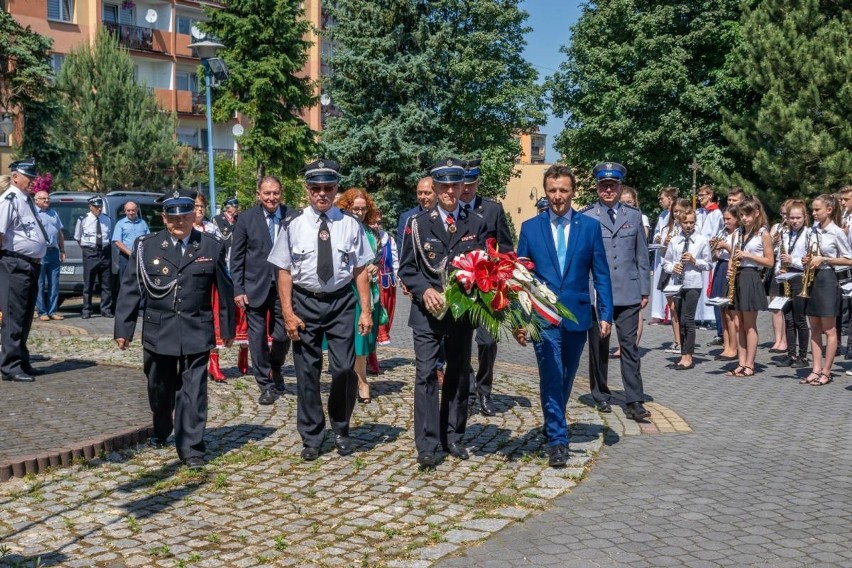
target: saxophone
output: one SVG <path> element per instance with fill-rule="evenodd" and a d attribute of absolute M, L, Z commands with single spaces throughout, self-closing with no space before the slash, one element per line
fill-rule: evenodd
<path fill-rule="evenodd" d="M 802 277 L 802 291 L 797 296 L 801 298 L 810 298 L 809 293 L 809 289 L 813 282 L 816 273 L 815 269 L 810 266 L 810 262 L 814 255 L 818 256 L 820 252 L 819 247 L 818 239 L 811 239 L 811 233 L 809 233 L 806 248 L 806 252 L 802 259 L 803 269 L 804 269 Z"/>
<path fill-rule="evenodd" d="M 785 224 L 783 230 L 778 232 L 782 234 L 779 243 L 779 251 L 781 256 L 787 255 L 787 253 L 784 241 L 789 234 L 789 230 Z M 792 298 L 792 288 L 789 280 L 785 280 L 783 283 L 784 296 L 788 298 Z M 786 273 L 789 267 L 789 263 L 782 262 L 781 260 L 780 265 L 779 273 Z"/>
<path fill-rule="evenodd" d="M 743 243 L 742 229 L 737 229 L 734 234 L 733 241 L 733 247 L 731 252 L 729 270 L 730 268 L 730 274 L 728 278 L 727 298 L 729 307 L 733 307 L 736 293 L 736 283 L 737 275 L 741 261 L 736 257 L 736 253 L 741 250 Z"/>

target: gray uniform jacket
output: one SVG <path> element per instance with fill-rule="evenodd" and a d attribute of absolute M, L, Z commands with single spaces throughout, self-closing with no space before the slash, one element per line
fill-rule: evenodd
<path fill-rule="evenodd" d="M 617 216 L 614 225 L 608 215 L 607 208 L 598 201 L 582 209 L 581 213 L 596 219 L 601 223 L 602 235 L 612 282 L 613 304 L 617 306 L 627 306 L 639 304 L 643 296 L 650 296 L 650 271 L 648 249 L 640 210 L 623 204 L 616 205 Z"/>

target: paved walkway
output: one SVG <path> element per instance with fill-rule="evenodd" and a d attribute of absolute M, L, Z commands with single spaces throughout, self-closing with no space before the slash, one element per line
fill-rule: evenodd
<path fill-rule="evenodd" d="M 227 385 L 211 384 L 210 465 L 203 476 L 180 467 L 172 449 L 109 452 L 55 472 L 0 484 L 0 566 L 40 560 L 46 565 L 81 566 L 413 566 L 599 566 L 850 565 L 852 440 L 848 406 L 850 382 L 842 376 L 825 388 L 804 387 L 769 368 L 751 380 L 722 377 L 715 362 L 700 361 L 694 372 L 678 373 L 664 369 L 670 358 L 656 348 L 668 339 L 669 328 L 648 327 L 642 346 L 655 348 L 642 359 L 654 422 L 642 425 L 624 419 L 621 409 L 603 417 L 584 404 L 586 381 L 580 378 L 569 411 L 573 420 L 572 463 L 562 472 L 548 469 L 537 430 L 540 420 L 533 352 L 508 342 L 501 344 L 496 402 L 501 414 L 493 418 L 473 416 L 466 438 L 474 456 L 468 463 L 448 459 L 434 472 L 422 473 L 415 467 L 411 425 L 412 353 L 403 300 L 392 347 L 381 351 L 386 373 L 374 381 L 374 403 L 356 408 L 353 434 L 360 448 L 346 459 L 334 454 L 328 441 L 322 459 L 309 465 L 297 459 L 300 443 L 294 429 L 295 399 L 292 378 L 288 379 L 288 392 L 271 408 L 256 405 L 257 390 L 250 380 L 233 378 Z M 59 366 L 68 357 L 99 363 L 89 371 L 90 381 L 127 385 L 137 395 L 109 393 L 102 408 L 124 402 L 136 410 L 111 412 L 132 425 L 146 408 L 142 371 L 103 365 L 139 366 L 139 352 L 121 353 L 111 346 L 111 320 L 66 319 L 67 330 L 38 323 L 33 352 L 51 356 L 37 366 Z M 26 411 L 26 397 L 17 398 L 22 423 L 41 416 Z M 0 395 L 6 403 L 10 390 L 35 386 L 4 383 Z M 77 402 L 101 400 L 82 389 Z M 49 374 L 34 385 L 47 389 Z M 224 359 L 233 368 L 233 349 Z M 713 335 L 700 332 L 699 344 Z M 78 327 L 88 335 L 70 335 Z"/>

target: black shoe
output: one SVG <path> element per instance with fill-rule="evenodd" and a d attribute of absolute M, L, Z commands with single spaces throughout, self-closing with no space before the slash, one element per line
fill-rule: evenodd
<path fill-rule="evenodd" d="M 481 414 L 485 416 L 495 416 L 497 413 L 496 409 L 490 396 L 479 396 L 479 406 Z"/>
<path fill-rule="evenodd" d="M 468 452 L 466 448 L 459 442 L 454 442 L 449 445 L 447 449 L 448 453 L 454 457 L 462 460 L 466 460 L 470 457 Z"/>
<path fill-rule="evenodd" d="M 598 411 L 604 413 L 611 413 L 612 411 L 611 405 L 609 401 L 603 401 L 602 402 L 598 402 L 595 406 Z"/>
<path fill-rule="evenodd" d="M 301 452 L 301 458 L 305 461 L 313 461 L 318 459 L 320 453 L 319 448 L 304 446 Z"/>
<path fill-rule="evenodd" d="M 270 377 L 273 381 L 274 387 L 280 394 L 286 392 L 286 386 L 280 369 L 273 369 L 270 373 Z"/>
<path fill-rule="evenodd" d="M 351 454 L 353 451 L 353 445 L 350 437 L 338 434 L 335 434 L 334 439 L 334 444 L 337 449 L 339 455 L 344 456 Z"/>
<path fill-rule="evenodd" d="M 101 314 L 101 315 L 103 318 L 112 319 L 114 318 L 114 314 L 110 313 L 106 313 L 108 314 Z"/>
<path fill-rule="evenodd" d="M 673 368 L 678 371 L 689 370 L 694 368 L 695 366 L 694 362 L 693 362 L 688 365 L 676 364 Z"/>
<path fill-rule="evenodd" d="M 156 449 L 162 449 L 168 446 L 166 440 L 160 438 L 155 436 L 149 438 L 147 443 L 149 447 Z"/>
<path fill-rule="evenodd" d="M 23 372 L 21 372 L 11 375 L 2 374 L 2 380 L 16 382 L 34 382 L 35 378 Z"/>
<path fill-rule="evenodd" d="M 44 371 L 39 370 L 34 368 L 31 366 L 26 366 L 22 367 L 22 371 L 23 370 L 25 374 L 32 376 L 39 376 L 44 374 Z"/>
<path fill-rule="evenodd" d="M 795 359 L 790 363 L 790 367 L 796 369 L 806 368 L 810 366 L 807 357 L 800 357 Z"/>
<path fill-rule="evenodd" d="M 203 470 L 207 464 L 202 457 L 195 456 L 183 460 L 186 467 L 193 470 Z"/>
<path fill-rule="evenodd" d="M 549 439 L 549 437 L 546 430 L 546 426 L 542 426 L 540 429 L 540 434 L 543 438 L 545 443 L 548 443 Z"/>
<path fill-rule="evenodd" d="M 91 317 L 91 315 L 86 314 L 82 314 L 81 317 L 81 319 L 90 319 Z"/>
<path fill-rule="evenodd" d="M 417 463 L 423 468 L 434 468 L 437 464 L 437 459 L 434 452 L 423 452 L 418 454 Z"/>
<path fill-rule="evenodd" d="M 276 399 L 276 395 L 273 391 L 273 387 L 269 387 L 264 389 L 258 399 L 258 403 L 261 405 L 270 405 L 274 403 Z"/>
<path fill-rule="evenodd" d="M 847 349 L 843 359 L 847 360 L 852 360 L 852 347 L 850 347 L 848 348 Z"/>
<path fill-rule="evenodd" d="M 624 414 L 629 418 L 635 420 L 642 420 L 647 418 L 651 416 L 651 414 L 644 406 L 641 402 L 635 402 L 629 404 Z"/>
<path fill-rule="evenodd" d="M 558 445 L 550 447 L 548 451 L 549 457 L 549 466 L 554 468 L 559 467 L 563 467 L 567 465 L 568 457 L 568 446 L 559 443 Z"/>

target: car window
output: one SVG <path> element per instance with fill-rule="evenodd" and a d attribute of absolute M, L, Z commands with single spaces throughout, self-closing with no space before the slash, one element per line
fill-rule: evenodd
<path fill-rule="evenodd" d="M 74 202 L 76 201 L 64 202 L 51 202 L 50 207 L 56 211 L 63 225 L 63 234 L 66 240 L 73 240 L 76 223 L 79 217 L 88 214 L 89 210 L 87 202 Z"/>
<path fill-rule="evenodd" d="M 154 203 L 150 204 L 139 204 L 141 217 L 147 222 L 151 233 L 155 233 L 166 228 L 162 219 L 162 205 Z"/>

